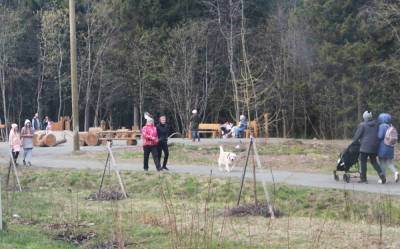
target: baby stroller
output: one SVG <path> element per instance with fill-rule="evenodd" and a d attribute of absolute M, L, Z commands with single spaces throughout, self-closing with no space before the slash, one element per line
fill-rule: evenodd
<path fill-rule="evenodd" d="M 337 173 L 337 171 L 344 171 L 343 178 L 344 181 L 348 183 L 350 182 L 351 178 L 360 178 L 359 156 L 360 152 L 359 152 L 361 144 L 357 142 L 355 142 L 351 144 L 341 153 L 337 162 L 336 170 L 333 171 L 335 181 L 339 181 L 339 177 Z"/>

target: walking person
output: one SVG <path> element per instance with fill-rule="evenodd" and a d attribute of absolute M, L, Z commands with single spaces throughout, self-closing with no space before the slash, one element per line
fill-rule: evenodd
<path fill-rule="evenodd" d="M 28 120 L 25 120 L 24 126 L 21 130 L 22 145 L 24 152 L 23 159 L 23 163 L 24 165 L 28 164 L 28 166 L 31 166 L 31 162 L 33 146 L 33 140 L 34 130 L 31 124 L 30 120 L 26 119 Z"/>
<path fill-rule="evenodd" d="M 198 142 L 200 142 L 199 130 L 200 118 L 196 109 L 195 108 L 192 112 L 192 115 L 190 119 L 190 127 L 192 135 L 192 140 L 194 143 L 197 137 Z"/>
<path fill-rule="evenodd" d="M 18 125 L 14 123 L 11 126 L 11 128 L 9 136 L 9 143 L 13 158 L 15 165 L 18 166 L 17 160 L 21 149 L 21 142 L 20 135 L 18 131 Z"/>
<path fill-rule="evenodd" d="M 368 111 L 364 111 L 363 116 L 364 122 L 359 124 L 357 130 L 353 139 L 353 142 L 360 142 L 361 144 L 360 150 L 361 174 L 359 183 L 367 183 L 367 162 L 369 157 L 371 163 L 378 174 L 381 180 L 382 184 L 386 183 L 386 178 L 381 169 L 377 161 L 377 156 L 379 144 L 378 135 L 378 127 L 377 122 L 372 119 L 372 113 Z"/>
<path fill-rule="evenodd" d="M 43 120 L 42 125 L 42 130 L 45 130 L 47 133 L 49 122 L 50 124 L 49 116 L 48 118 L 47 114 Z"/>
<path fill-rule="evenodd" d="M 39 114 L 37 113 L 35 113 L 34 117 L 32 119 L 32 127 L 33 127 L 35 131 L 37 131 L 41 129 L 41 123 L 39 118 Z"/>
<path fill-rule="evenodd" d="M 148 172 L 148 163 L 150 154 L 151 152 L 157 171 L 161 170 L 159 158 L 158 153 L 158 138 L 157 129 L 154 124 L 154 120 L 148 115 L 146 115 L 146 124 L 142 129 L 142 136 L 144 155 L 144 170 Z"/>
<path fill-rule="evenodd" d="M 399 173 L 397 169 L 393 163 L 394 155 L 394 148 L 398 138 L 397 130 L 392 126 L 391 121 L 391 114 L 383 113 L 378 116 L 379 127 L 378 134 L 378 138 L 380 142 L 379 147 L 378 156 L 380 165 L 383 172 L 386 177 L 386 172 L 385 168 L 389 168 L 392 172 L 394 176 L 394 179 L 396 183 L 399 181 Z"/>
<path fill-rule="evenodd" d="M 166 116 L 162 114 L 159 118 L 159 124 L 157 125 L 158 143 L 158 156 L 160 164 L 161 164 L 161 157 L 164 152 L 164 156 L 163 163 L 161 169 L 164 170 L 168 170 L 167 165 L 169 154 L 168 141 L 168 137 L 170 133 L 170 127 L 168 123 L 166 121 Z"/>

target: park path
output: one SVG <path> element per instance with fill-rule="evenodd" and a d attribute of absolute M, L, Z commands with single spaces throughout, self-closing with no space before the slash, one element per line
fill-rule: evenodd
<path fill-rule="evenodd" d="M 388 183 L 384 185 L 377 184 L 378 178 L 370 175 L 368 184 L 348 183 L 334 180 L 332 174 L 294 172 L 279 170 L 273 170 L 273 176 L 269 170 L 257 170 L 257 180 L 265 180 L 270 183 L 274 182 L 279 183 L 284 183 L 290 185 L 311 187 L 336 189 L 386 194 L 400 196 L 400 184 L 395 184 L 391 178 Z M 71 152 L 72 148 L 70 144 L 65 144 L 51 148 L 35 148 L 34 151 L 33 167 L 53 168 L 62 169 L 76 169 L 81 170 L 86 169 L 99 170 L 104 168 L 104 161 L 96 159 L 90 159 L 78 156 L 71 156 Z M 231 172 L 228 173 L 219 171 L 217 166 L 181 165 L 173 165 L 169 165 L 170 173 L 188 174 L 206 176 L 212 171 L 214 176 L 228 178 L 240 178 L 242 174 L 242 168 L 236 168 Z M 139 171 L 143 170 L 141 163 L 135 162 L 130 163 L 125 161 L 119 163 L 117 158 L 117 167 L 121 170 Z M 8 145 L 4 143 L 0 143 L 0 164 L 5 165 L 8 160 Z M 106 151 L 105 147 L 82 147 L 83 152 Z M 245 176 L 252 177 L 251 168 Z M 150 171 L 156 169 L 150 167 Z"/>

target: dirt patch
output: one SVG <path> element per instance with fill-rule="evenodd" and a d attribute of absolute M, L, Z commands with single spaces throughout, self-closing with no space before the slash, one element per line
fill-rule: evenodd
<path fill-rule="evenodd" d="M 78 234 L 75 234 L 68 230 L 67 231 L 56 235 L 54 238 L 54 240 L 59 240 L 67 242 L 77 246 L 81 245 L 88 240 L 92 239 L 93 238 L 97 235 L 94 231 L 86 232 Z"/>
<path fill-rule="evenodd" d="M 91 194 L 86 198 L 87 200 L 96 201 L 107 201 L 116 200 L 120 200 L 124 199 L 124 197 L 123 193 L 116 191 L 104 191 L 100 192 L 100 194 L 97 192 L 95 192 Z"/>
<path fill-rule="evenodd" d="M 269 211 L 269 205 L 266 203 L 260 203 L 257 205 L 253 203 L 251 204 L 246 204 L 238 206 L 233 207 L 225 211 L 225 215 L 232 216 L 240 216 L 238 217 L 247 216 L 258 216 L 271 217 L 271 213 Z M 275 217 L 281 217 L 282 213 L 278 210 L 274 210 L 274 213 Z"/>

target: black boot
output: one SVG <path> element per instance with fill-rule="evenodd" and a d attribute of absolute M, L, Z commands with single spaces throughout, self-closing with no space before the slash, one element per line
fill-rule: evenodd
<path fill-rule="evenodd" d="M 362 176 L 358 182 L 359 183 L 368 183 L 367 179 L 363 177 Z"/>
<path fill-rule="evenodd" d="M 379 183 L 384 184 L 386 183 L 386 178 L 384 174 L 381 174 L 380 176 L 381 182 Z"/>

